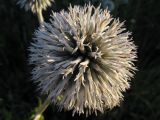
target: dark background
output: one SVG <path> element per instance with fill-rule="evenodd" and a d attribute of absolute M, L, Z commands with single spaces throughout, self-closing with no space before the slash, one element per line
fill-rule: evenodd
<path fill-rule="evenodd" d="M 98 113 L 98 117 L 93 115 L 88 117 L 75 115 L 75 117 L 72 117 L 72 112 L 63 111 L 59 113 L 56 106 L 50 105 L 44 113 L 45 120 L 68 120 L 66 119 L 75 120 L 160 120 L 160 0 L 125 0 L 125 2 L 122 0 L 112 0 L 114 3 L 114 7 L 111 12 L 114 17 L 119 17 L 121 21 L 126 21 L 125 24 L 128 30 L 133 32 L 133 39 L 135 43 L 138 47 L 138 61 L 135 63 L 139 70 L 136 74 L 134 78 L 131 83 L 131 88 L 124 94 L 125 98 L 120 107 L 117 107 L 112 110 L 107 111 L 103 114 Z M 30 79 L 31 77 L 30 73 L 31 69 L 27 63 L 27 59 L 28 53 L 27 49 L 31 40 L 33 36 L 34 31 L 38 26 L 38 22 L 36 16 L 29 12 L 25 12 L 24 9 L 20 9 L 18 5 L 16 5 L 16 0 L 0 0 L 0 120 L 31 120 L 33 117 L 37 109 L 41 104 L 44 99 L 39 96 L 39 92 L 36 91 L 36 85 L 34 85 Z M 69 3 L 79 5 L 77 4 L 84 5 L 88 0 L 56 0 L 52 7 L 49 8 L 48 11 L 44 12 L 47 21 L 48 16 L 52 12 L 49 10 L 58 11 L 64 9 L 68 9 Z M 91 0 L 91 3 L 96 6 L 100 3 L 102 3 L 101 0 Z"/>

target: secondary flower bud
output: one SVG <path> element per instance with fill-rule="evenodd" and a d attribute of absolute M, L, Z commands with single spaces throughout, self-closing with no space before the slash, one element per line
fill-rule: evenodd
<path fill-rule="evenodd" d="M 24 7 L 26 11 L 30 10 L 34 13 L 37 13 L 35 12 L 40 11 L 44 9 L 44 10 L 49 6 L 51 6 L 51 2 L 55 1 L 53 0 L 19 0 L 18 3 L 18 5 L 19 3 L 22 9 Z"/>

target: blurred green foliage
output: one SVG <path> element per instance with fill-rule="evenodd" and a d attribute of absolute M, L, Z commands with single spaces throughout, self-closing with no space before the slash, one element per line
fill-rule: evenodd
<path fill-rule="evenodd" d="M 68 120 L 66 119 L 74 120 L 158 120 L 160 117 L 160 42 L 159 38 L 160 32 L 160 0 L 128 0 L 125 4 L 119 0 L 112 0 L 115 6 L 112 12 L 113 17 L 119 17 L 121 21 L 125 20 L 126 27 L 133 33 L 133 38 L 135 43 L 138 47 L 138 61 L 135 63 L 139 70 L 136 74 L 135 78 L 131 81 L 131 88 L 125 94 L 124 102 L 122 102 L 120 107 L 117 107 L 112 110 L 108 110 L 103 114 L 98 114 L 98 116 L 93 115 L 86 118 L 82 114 L 82 116 L 75 115 L 77 116 L 72 117 L 72 113 L 65 111 L 59 112 L 56 106 L 50 105 L 44 114 L 44 120 Z M 37 17 L 30 12 L 26 12 L 17 5 L 16 4 L 17 0 L 0 0 L 0 120 L 31 120 L 34 115 L 36 110 L 39 105 L 39 93 L 36 89 L 36 85 L 33 84 L 31 80 L 31 74 L 30 76 L 31 66 L 27 65 L 28 61 L 27 60 L 28 53 L 27 49 L 31 40 L 33 36 L 34 31 L 38 26 Z M 55 0 L 55 4 L 44 13 L 47 19 L 52 10 L 57 12 L 63 9 L 67 9 L 70 3 L 73 5 L 83 5 L 90 0 Z M 89 1 L 96 6 L 103 2 L 101 0 L 91 0 Z"/>

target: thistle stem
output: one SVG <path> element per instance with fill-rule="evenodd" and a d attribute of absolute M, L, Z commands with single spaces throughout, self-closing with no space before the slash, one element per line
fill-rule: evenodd
<path fill-rule="evenodd" d="M 49 105 L 51 101 L 48 99 L 46 99 L 44 103 L 43 103 L 41 107 L 40 105 L 40 109 L 39 107 L 38 111 L 35 116 L 34 120 L 39 120 L 42 114 L 46 109 Z"/>
<path fill-rule="evenodd" d="M 43 25 L 44 20 L 42 12 L 42 9 L 38 9 L 40 10 L 37 10 L 37 14 L 39 23 L 41 25 Z"/>

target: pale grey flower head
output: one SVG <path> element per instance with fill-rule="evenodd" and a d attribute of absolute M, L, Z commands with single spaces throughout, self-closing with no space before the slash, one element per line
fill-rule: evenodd
<path fill-rule="evenodd" d="M 123 92 L 130 87 L 129 82 L 133 76 L 135 69 L 133 62 L 136 58 L 136 47 L 133 43 L 130 37 L 130 33 L 126 31 L 122 23 L 117 19 L 112 18 L 107 10 L 101 10 L 100 7 L 96 8 L 90 5 L 84 7 L 74 6 L 75 7 L 70 7 L 68 12 L 62 11 L 59 13 L 53 13 L 49 23 L 44 23 L 44 26 L 35 32 L 35 37 L 34 41 L 29 49 L 30 51 L 30 63 L 36 65 L 32 72 L 33 76 L 33 80 L 39 83 L 39 87 L 42 93 L 47 94 L 49 99 L 61 109 L 73 110 L 73 115 L 75 112 L 80 114 L 83 113 L 87 115 L 93 112 L 97 113 L 97 111 L 103 112 L 106 109 L 110 109 L 120 104 L 120 101 L 123 100 Z"/>
<path fill-rule="evenodd" d="M 49 6 L 51 6 L 51 2 L 55 1 L 53 0 L 19 0 L 18 3 L 21 7 L 21 8 L 25 8 L 26 11 L 30 10 L 34 13 L 38 12 L 36 11 L 44 10 Z"/>

